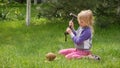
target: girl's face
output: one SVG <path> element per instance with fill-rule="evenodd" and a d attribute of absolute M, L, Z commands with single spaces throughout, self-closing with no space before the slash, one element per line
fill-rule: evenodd
<path fill-rule="evenodd" d="M 79 23 L 78 24 L 82 27 L 86 27 L 87 26 L 85 22 L 81 20 L 77 22 Z"/>

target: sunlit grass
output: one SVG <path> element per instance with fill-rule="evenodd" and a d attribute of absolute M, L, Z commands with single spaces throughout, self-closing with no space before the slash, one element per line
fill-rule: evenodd
<path fill-rule="evenodd" d="M 52 20 L 42 19 L 42 20 L 35 22 L 33 19 L 32 22 L 29 27 L 26 26 L 24 21 L 12 21 L 0 22 L 0 67 L 3 68 L 32 68 L 30 67 L 37 68 L 78 68 L 82 67 L 87 68 L 119 68 L 120 61 L 120 51 L 119 44 L 120 38 L 119 33 L 117 26 L 116 27 L 116 28 L 112 27 L 109 29 L 102 29 L 96 28 L 93 40 L 93 46 L 92 50 L 94 54 L 101 56 L 101 61 L 96 61 L 87 59 L 75 60 L 71 60 L 71 61 L 66 59 L 62 56 L 58 55 L 57 52 L 61 49 L 65 48 L 74 47 L 73 43 L 68 35 L 68 40 L 66 43 L 64 40 L 64 34 L 63 34 L 67 25 L 67 21 L 62 21 L 58 19 L 54 20 Z M 45 54 L 49 52 L 53 52 L 57 54 L 57 58 L 55 61 L 49 62 L 45 62 Z M 47 23 L 42 23 L 45 22 Z M 40 23 L 42 24 L 39 24 Z"/>

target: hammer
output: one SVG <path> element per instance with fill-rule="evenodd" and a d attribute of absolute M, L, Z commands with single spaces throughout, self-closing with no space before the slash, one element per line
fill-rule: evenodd
<path fill-rule="evenodd" d="M 68 14 L 73 17 L 72 18 L 71 21 L 73 21 L 76 17 L 77 19 L 77 15 L 76 15 L 72 13 Z M 67 39 L 68 32 L 64 32 L 65 37 L 65 41 L 66 43 Z M 71 26 L 67 26 L 71 29 L 72 29 Z"/>

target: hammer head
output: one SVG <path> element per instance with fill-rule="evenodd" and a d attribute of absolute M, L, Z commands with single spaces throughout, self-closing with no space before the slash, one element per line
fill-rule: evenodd
<path fill-rule="evenodd" d="M 70 16 L 72 16 L 76 18 L 77 18 L 77 15 L 76 15 L 72 13 L 70 13 Z"/>

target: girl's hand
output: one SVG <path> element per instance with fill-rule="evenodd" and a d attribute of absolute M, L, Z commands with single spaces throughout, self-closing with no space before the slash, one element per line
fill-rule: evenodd
<path fill-rule="evenodd" d="M 69 34 L 73 31 L 68 27 L 66 30 L 66 32 L 70 33 Z"/>
<path fill-rule="evenodd" d="M 73 29 L 74 28 L 74 24 L 72 20 L 70 21 L 69 22 L 70 29 L 71 27 Z"/>

